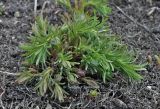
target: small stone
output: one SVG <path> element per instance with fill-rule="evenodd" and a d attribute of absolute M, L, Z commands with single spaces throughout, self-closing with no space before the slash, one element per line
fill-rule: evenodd
<path fill-rule="evenodd" d="M 18 11 L 16 12 L 15 12 L 14 16 L 18 18 L 19 16 L 20 18 L 20 12 Z"/>
<path fill-rule="evenodd" d="M 13 67 L 13 70 L 17 70 L 17 67 Z"/>
<path fill-rule="evenodd" d="M 148 89 L 152 89 L 152 87 L 151 86 L 147 86 Z"/>
<path fill-rule="evenodd" d="M 35 109 L 40 109 L 39 106 L 38 107 L 37 105 Z"/>
<path fill-rule="evenodd" d="M 46 109 L 52 109 L 52 106 L 49 104 L 48 103 Z"/>
<path fill-rule="evenodd" d="M 128 0 L 129 3 L 131 3 L 135 0 Z"/>
<path fill-rule="evenodd" d="M 12 40 L 16 39 L 14 38 L 16 37 L 12 37 Z"/>
<path fill-rule="evenodd" d="M 15 109 L 19 109 L 20 107 L 18 104 L 15 108 Z"/>
<path fill-rule="evenodd" d="M 2 38 L 2 36 L 0 36 L 0 41 Z"/>
<path fill-rule="evenodd" d="M 0 18 L 0 23 L 2 23 L 2 20 Z"/>

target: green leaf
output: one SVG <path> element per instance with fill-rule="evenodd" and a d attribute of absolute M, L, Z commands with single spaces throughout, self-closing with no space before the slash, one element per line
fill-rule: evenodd
<path fill-rule="evenodd" d="M 33 74 L 29 71 L 26 71 L 22 72 L 19 76 L 16 81 L 19 83 L 27 82 L 31 80 L 35 75 Z"/>
<path fill-rule="evenodd" d="M 81 78 L 85 83 L 94 88 L 98 89 L 99 87 L 99 86 L 96 81 L 95 81 L 88 77 L 84 77 L 86 78 Z"/>
<path fill-rule="evenodd" d="M 39 81 L 36 85 L 35 90 L 37 90 L 38 91 L 40 95 L 44 96 L 44 95 L 49 87 L 50 83 L 51 73 L 53 72 L 52 68 L 48 68 L 45 70 L 40 74 L 39 75 Z"/>
<path fill-rule="evenodd" d="M 59 101 L 62 102 L 64 101 L 64 93 L 66 93 L 61 87 L 59 84 L 55 83 L 54 91 L 54 95 L 56 99 L 57 97 Z"/>
<path fill-rule="evenodd" d="M 89 94 L 91 97 L 97 97 L 99 93 L 98 93 L 96 89 L 95 90 L 91 90 Z"/>

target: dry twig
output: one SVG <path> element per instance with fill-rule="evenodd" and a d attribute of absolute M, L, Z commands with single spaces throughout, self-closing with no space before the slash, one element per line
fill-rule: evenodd
<path fill-rule="evenodd" d="M 2 99 L 2 97 L 5 92 L 5 91 L 1 86 L 0 88 L 0 106 L 2 109 L 6 109 L 4 106 Z"/>
<path fill-rule="evenodd" d="M 13 73 L 4 71 L 0 71 L 0 76 L 1 74 L 4 75 L 13 76 L 17 76 L 21 74 L 19 73 Z"/>
<path fill-rule="evenodd" d="M 43 13 L 45 8 L 47 4 L 50 4 L 50 1 L 45 1 L 43 4 L 41 12 L 41 17 L 43 17 Z"/>
<path fill-rule="evenodd" d="M 141 27 L 148 32 L 151 33 L 150 29 L 147 27 L 138 22 L 128 15 L 119 7 L 115 5 L 116 8 L 126 17 L 136 24 Z"/>
<path fill-rule="evenodd" d="M 37 14 L 37 0 L 34 0 L 34 18 L 36 18 Z"/>
<path fill-rule="evenodd" d="M 158 41 L 160 41 L 160 40 L 156 35 L 152 33 L 151 29 L 138 22 L 135 20 L 130 16 L 124 12 L 121 8 L 114 4 L 113 4 L 123 15 L 136 24 L 142 28 L 152 36 L 151 40 L 152 39 L 153 40 L 154 39 Z"/>
<path fill-rule="evenodd" d="M 89 100 L 87 104 L 82 108 L 84 109 L 88 108 L 87 107 L 91 102 L 91 100 Z"/>

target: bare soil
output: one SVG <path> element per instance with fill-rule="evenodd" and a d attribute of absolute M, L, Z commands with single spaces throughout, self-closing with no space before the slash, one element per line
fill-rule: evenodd
<path fill-rule="evenodd" d="M 0 72 L 0 108 L 13 109 L 80 109 L 160 109 L 160 68 L 155 61 L 154 56 L 160 54 L 160 0 L 110 0 L 110 5 L 112 9 L 112 13 L 109 19 L 109 24 L 111 31 L 111 33 L 122 37 L 124 43 L 128 45 L 130 49 L 136 51 L 137 55 L 136 59 L 138 63 L 145 63 L 147 59 L 146 57 L 150 54 L 153 58 L 153 62 L 147 66 L 147 71 L 141 72 L 144 78 L 144 80 L 140 82 L 132 82 L 128 80 L 120 75 L 116 74 L 114 78 L 106 84 L 99 82 L 100 85 L 99 94 L 97 97 L 93 98 L 88 97 L 89 92 L 91 88 L 87 86 L 72 86 L 67 90 L 70 92 L 70 96 L 66 97 L 64 103 L 60 103 L 57 101 L 49 97 L 50 95 L 48 92 L 44 97 L 38 96 L 34 90 L 32 85 L 29 86 L 16 84 L 14 76 L 9 76 L 5 75 Z M 23 70 L 22 62 L 23 58 L 21 57 L 22 52 L 18 46 L 27 41 L 27 37 L 31 34 L 31 24 L 34 23 L 34 18 L 33 14 L 34 2 L 33 0 L 0 0 L 0 6 L 4 7 L 4 11 L 0 17 L 0 71 L 8 72 L 17 73 Z M 55 24 L 59 22 L 59 19 L 55 12 L 60 9 L 55 6 L 52 0 L 51 3 L 45 8 L 44 13 L 52 24 Z M 40 11 L 45 0 L 38 0 L 38 5 L 37 10 Z M 147 14 L 154 8 L 156 8 L 153 13 L 149 15 Z"/>

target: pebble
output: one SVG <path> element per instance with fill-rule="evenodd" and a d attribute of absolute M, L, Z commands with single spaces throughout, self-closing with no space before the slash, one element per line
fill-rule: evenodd
<path fill-rule="evenodd" d="M 12 40 L 16 39 L 14 38 L 16 37 L 12 37 Z"/>
<path fill-rule="evenodd" d="M 131 3 L 135 0 L 128 0 L 129 3 Z"/>
<path fill-rule="evenodd" d="M 0 18 L 0 23 L 2 23 L 2 20 Z"/>
<path fill-rule="evenodd" d="M 38 107 L 37 105 L 35 109 L 40 109 L 39 106 Z"/>
<path fill-rule="evenodd" d="M 0 6 L 3 6 L 4 5 L 1 1 L 0 4 Z"/>
<path fill-rule="evenodd" d="M 52 109 L 52 106 L 49 104 L 46 105 L 48 106 L 44 109 Z"/>
<path fill-rule="evenodd" d="M 18 11 L 14 13 L 14 16 L 18 18 L 19 16 L 20 18 L 20 12 Z"/>
<path fill-rule="evenodd" d="M 14 69 L 16 72 L 17 68 L 18 67 L 13 67 L 13 71 Z"/>
<path fill-rule="evenodd" d="M 152 89 L 152 87 L 151 86 L 147 86 L 148 89 Z"/>

